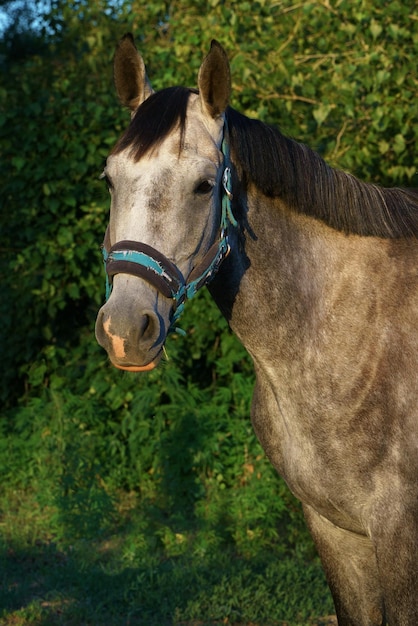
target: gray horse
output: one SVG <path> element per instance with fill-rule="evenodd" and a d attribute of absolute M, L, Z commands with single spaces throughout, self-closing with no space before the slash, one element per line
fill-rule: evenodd
<path fill-rule="evenodd" d="M 418 210 L 418 195 L 411 191 L 379 188 L 329 167 L 316 153 L 257 120 L 250 120 L 228 106 L 231 88 L 229 63 L 222 47 L 215 41 L 199 72 L 198 91 L 179 87 L 153 92 L 130 34 L 120 41 L 115 57 L 115 82 L 121 102 L 132 110 L 131 124 L 108 158 L 104 174 L 112 196 L 110 219 L 104 245 L 109 297 L 97 316 L 96 335 L 115 366 L 132 372 L 150 369 L 159 362 L 166 338 L 187 300 L 203 285 L 208 284 L 212 296 L 254 361 L 256 384 L 252 406 L 252 424 L 271 462 L 301 502 L 332 592 L 340 626 L 418 626 Z"/>

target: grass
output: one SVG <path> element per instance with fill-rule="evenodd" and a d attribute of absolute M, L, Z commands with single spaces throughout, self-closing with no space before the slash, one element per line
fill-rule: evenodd
<path fill-rule="evenodd" d="M 308 626 L 328 624 L 333 607 L 322 569 L 303 521 L 300 507 L 263 453 L 248 419 L 253 385 L 252 368 L 226 328 L 220 335 L 208 320 L 209 310 L 205 302 L 202 325 L 191 335 L 192 347 L 173 338 L 170 349 L 173 359 L 145 378 L 125 376 L 108 367 L 105 357 L 92 358 L 90 330 L 85 343 L 72 353 L 50 355 L 30 367 L 26 396 L 5 412 L 0 421 L 0 626 L 219 626 Z"/>
<path fill-rule="evenodd" d="M 242 556 L 231 543 L 207 539 L 208 532 L 195 521 L 177 520 L 161 520 L 159 511 L 138 507 L 137 497 L 120 497 L 118 504 L 118 521 L 106 535 L 96 538 L 52 537 L 51 530 L 56 524 L 56 511 L 40 508 L 33 494 L 21 492 L 8 495 L 2 502 L 0 565 L 0 626 L 34 626 L 120 626 L 124 625 L 159 626 L 213 626 L 217 624 L 263 626 L 302 626 L 333 623 L 317 616 L 332 614 L 332 604 L 319 562 L 309 551 L 287 553 L 278 546 L 276 550 L 263 549 L 253 556 Z"/>

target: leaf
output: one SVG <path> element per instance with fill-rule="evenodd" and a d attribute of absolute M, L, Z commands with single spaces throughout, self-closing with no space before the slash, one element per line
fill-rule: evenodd
<path fill-rule="evenodd" d="M 321 126 L 327 118 L 329 114 L 333 107 L 333 105 L 321 103 L 317 108 L 313 110 L 313 116 L 319 127 L 320 126 Z"/>
<path fill-rule="evenodd" d="M 380 154 L 386 154 L 389 150 L 390 148 L 390 144 L 385 140 L 381 140 L 378 145 Z"/>
<path fill-rule="evenodd" d="M 400 153 L 404 152 L 406 145 L 404 137 L 400 134 L 399 133 L 394 137 L 393 148 L 395 152 L 395 153 L 399 155 Z"/>
<path fill-rule="evenodd" d="M 26 163 L 26 159 L 24 157 L 18 156 L 16 156 L 12 158 L 12 164 L 18 171 L 22 170 Z"/>
<path fill-rule="evenodd" d="M 373 39 L 377 39 L 382 32 L 382 26 L 374 19 L 372 19 L 371 22 L 370 29 Z"/>

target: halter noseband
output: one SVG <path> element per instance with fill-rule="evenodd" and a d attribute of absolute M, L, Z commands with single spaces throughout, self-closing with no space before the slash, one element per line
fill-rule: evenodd
<path fill-rule="evenodd" d="M 109 232 L 107 228 L 102 249 L 106 275 L 106 301 L 110 296 L 112 289 L 113 276 L 119 273 L 129 274 L 142 278 L 156 288 L 163 296 L 173 299 L 173 311 L 169 331 L 175 330 L 174 325 L 183 312 L 185 301 L 192 298 L 202 286 L 207 285 L 216 274 L 221 264 L 230 251 L 227 231 L 229 225 L 238 226 L 232 211 L 231 204 L 232 197 L 229 146 L 225 136 L 226 122 L 225 120 L 221 151 L 224 157 L 224 170 L 222 178 L 221 220 L 219 240 L 213 244 L 199 264 L 193 268 L 186 280 L 179 268 L 160 252 L 147 244 L 128 240 L 123 240 L 109 247 Z"/>

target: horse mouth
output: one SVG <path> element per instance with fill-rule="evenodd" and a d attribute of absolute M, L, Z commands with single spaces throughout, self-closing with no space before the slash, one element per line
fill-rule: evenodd
<path fill-rule="evenodd" d="M 118 369 L 129 372 L 146 372 L 151 371 L 156 368 L 159 364 L 161 360 L 162 356 L 164 352 L 164 348 L 161 348 L 151 361 L 143 365 L 136 364 L 132 361 L 131 363 L 127 362 L 126 363 L 119 361 L 110 358 L 110 361 L 113 366 Z"/>
<path fill-rule="evenodd" d="M 159 360 L 155 359 L 149 363 L 148 364 L 143 366 L 129 365 L 123 365 L 117 364 L 112 362 L 112 365 L 118 369 L 130 372 L 144 372 L 153 370 L 158 364 L 158 361 Z"/>
<path fill-rule="evenodd" d="M 125 363 L 117 362 L 111 359 L 110 360 L 113 366 L 119 370 L 123 370 L 126 372 L 149 372 L 155 368 L 156 368 L 160 361 L 164 351 L 162 347 L 161 349 L 152 360 L 144 365 L 138 365 L 134 363 Z"/>

